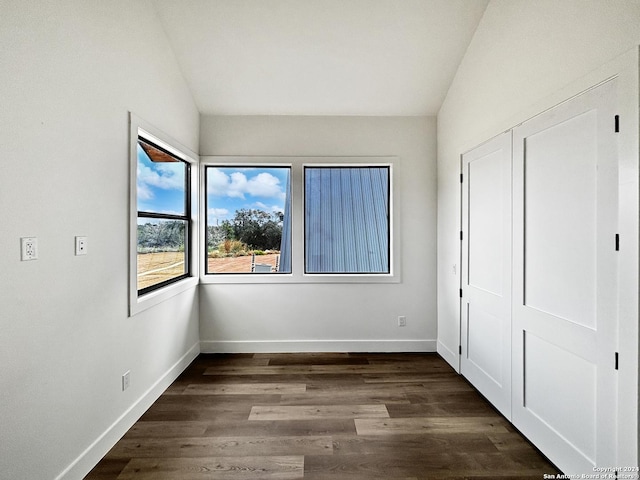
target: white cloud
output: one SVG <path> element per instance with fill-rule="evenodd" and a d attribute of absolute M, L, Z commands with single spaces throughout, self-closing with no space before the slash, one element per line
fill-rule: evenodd
<path fill-rule="evenodd" d="M 280 180 L 276 177 L 266 172 L 263 172 L 252 178 L 247 182 L 247 191 L 250 195 L 265 197 L 279 197 L 284 193 L 280 184 Z"/>
<path fill-rule="evenodd" d="M 141 200 L 149 200 L 155 198 L 153 189 L 158 188 L 164 190 L 179 190 L 184 188 L 184 177 L 178 174 L 174 164 L 159 164 L 153 168 L 138 163 L 137 170 L 137 197 Z"/>
<path fill-rule="evenodd" d="M 246 177 L 243 173 L 235 172 L 230 175 L 231 180 L 226 195 L 230 197 L 240 198 L 244 199 L 245 198 L 244 194 L 246 193 L 247 189 L 248 182 Z"/>
<path fill-rule="evenodd" d="M 151 190 L 148 185 L 145 184 L 140 182 L 137 182 L 137 198 L 140 200 L 149 200 L 153 198 L 154 198 L 153 192 Z"/>
<path fill-rule="evenodd" d="M 223 217 L 229 214 L 229 210 L 224 208 L 210 208 L 209 207 L 208 212 L 209 215 L 213 215 L 217 217 Z"/>
<path fill-rule="evenodd" d="M 285 193 L 279 179 L 271 174 L 264 172 L 249 178 L 242 172 L 234 172 L 229 175 L 225 173 L 219 168 L 210 168 L 208 171 L 208 192 L 213 195 L 244 199 L 246 195 L 269 198 L 285 198 Z"/>
<path fill-rule="evenodd" d="M 223 196 L 227 190 L 230 182 L 228 176 L 218 168 L 211 168 L 207 170 L 208 193 L 216 195 Z"/>
<path fill-rule="evenodd" d="M 273 213 L 279 212 L 280 213 L 284 213 L 284 209 L 282 206 L 276 205 L 269 206 L 264 203 L 260 202 L 255 202 L 253 206 L 261 210 L 266 211 Z"/>
<path fill-rule="evenodd" d="M 208 217 L 207 223 L 210 225 L 214 225 L 223 220 L 228 219 L 229 210 L 224 208 L 209 208 L 207 214 L 207 219 Z"/>

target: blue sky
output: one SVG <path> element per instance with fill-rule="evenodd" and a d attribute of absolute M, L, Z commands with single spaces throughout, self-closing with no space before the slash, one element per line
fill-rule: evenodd
<path fill-rule="evenodd" d="M 222 166 L 207 168 L 207 225 L 215 225 L 224 220 L 234 219 L 236 209 L 258 209 L 270 212 L 284 211 L 287 183 L 291 170 L 287 167 L 235 167 Z M 137 151 L 137 200 L 138 210 L 161 213 L 184 214 L 185 163 L 181 162 L 152 162 L 143 149 L 138 144 Z M 146 223 L 146 220 L 139 220 L 139 223 Z"/>
<path fill-rule="evenodd" d="M 241 209 L 257 209 L 270 212 L 283 211 L 286 197 L 287 179 L 291 170 L 287 167 L 272 168 L 262 167 L 207 167 L 207 225 L 215 225 L 224 220 L 231 220 L 235 215 L 235 211 Z"/>
<path fill-rule="evenodd" d="M 139 211 L 147 211 L 159 213 L 184 214 L 185 206 L 184 192 L 185 186 L 185 165 L 182 161 L 170 162 L 152 162 L 142 148 L 138 144 L 137 149 L 137 203 Z"/>

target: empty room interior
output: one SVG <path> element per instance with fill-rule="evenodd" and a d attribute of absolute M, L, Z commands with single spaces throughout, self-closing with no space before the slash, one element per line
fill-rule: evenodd
<path fill-rule="evenodd" d="M 2 155 L 0 262 L 0 480 L 136 479 L 340 479 L 543 478 L 638 478 L 639 448 L 640 0 L 0 0 L 0 151 Z"/>

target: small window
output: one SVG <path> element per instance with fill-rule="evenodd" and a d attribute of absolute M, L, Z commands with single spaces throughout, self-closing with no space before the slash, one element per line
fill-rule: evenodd
<path fill-rule="evenodd" d="M 291 168 L 276 166 L 206 166 L 205 171 L 206 197 L 206 255 L 205 270 L 207 274 L 274 274 L 291 272 L 291 209 L 290 186 Z"/>
<path fill-rule="evenodd" d="M 137 158 L 136 190 L 137 194 L 137 265 L 136 274 L 138 295 L 140 296 L 189 276 L 190 272 L 190 255 L 189 240 L 191 236 L 190 173 L 190 164 L 148 138 L 139 135 L 136 148 Z"/>
<path fill-rule="evenodd" d="M 307 165 L 304 170 L 305 274 L 390 274 L 390 220 L 389 216 L 390 182 L 389 166 L 316 167 Z"/>

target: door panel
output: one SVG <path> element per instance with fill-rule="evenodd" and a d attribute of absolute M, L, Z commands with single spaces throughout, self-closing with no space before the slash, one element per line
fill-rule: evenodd
<path fill-rule="evenodd" d="M 511 132 L 500 135 L 462 156 L 463 178 L 463 196 L 462 321 L 462 342 L 461 373 L 507 417 L 511 415 Z"/>
<path fill-rule="evenodd" d="M 525 283 L 524 299 L 527 306 L 591 328 L 596 328 L 595 296 L 596 292 L 596 244 L 597 128 L 597 115 L 595 110 L 591 110 L 524 138 L 525 157 L 524 172 L 525 181 L 524 201 L 526 215 L 524 255 Z"/>
<path fill-rule="evenodd" d="M 504 182 L 505 171 L 504 150 L 500 149 L 478 158 L 473 158 L 473 153 L 464 157 L 467 162 L 468 192 L 468 245 L 469 249 L 468 266 L 468 284 L 498 296 L 503 294 L 504 273 L 503 268 L 504 246 L 504 219 L 505 202 L 504 193 L 500 187 Z"/>
<path fill-rule="evenodd" d="M 547 427 L 569 442 L 587 458 L 595 458 L 595 439 L 596 395 L 597 381 L 595 365 L 572 352 L 564 346 L 557 346 L 529 332 L 524 332 L 525 369 L 524 374 L 526 379 L 524 391 L 524 404 L 528 411 Z M 548 375 L 551 370 L 554 375 Z"/>
<path fill-rule="evenodd" d="M 613 128 L 615 83 L 611 81 L 570 100 L 514 129 L 513 186 L 514 197 L 513 238 L 513 423 L 526 435 L 566 474 L 591 473 L 594 466 L 615 465 L 615 410 L 616 380 L 614 366 L 617 328 L 615 300 L 617 293 L 615 238 L 617 223 L 617 152 Z"/>
<path fill-rule="evenodd" d="M 495 346 L 502 345 L 505 340 L 510 342 L 510 338 L 505 338 L 501 318 L 487 311 L 476 303 L 467 303 L 467 360 L 495 383 L 498 388 L 503 387 L 504 378 L 504 371 L 502 358 Z"/>

